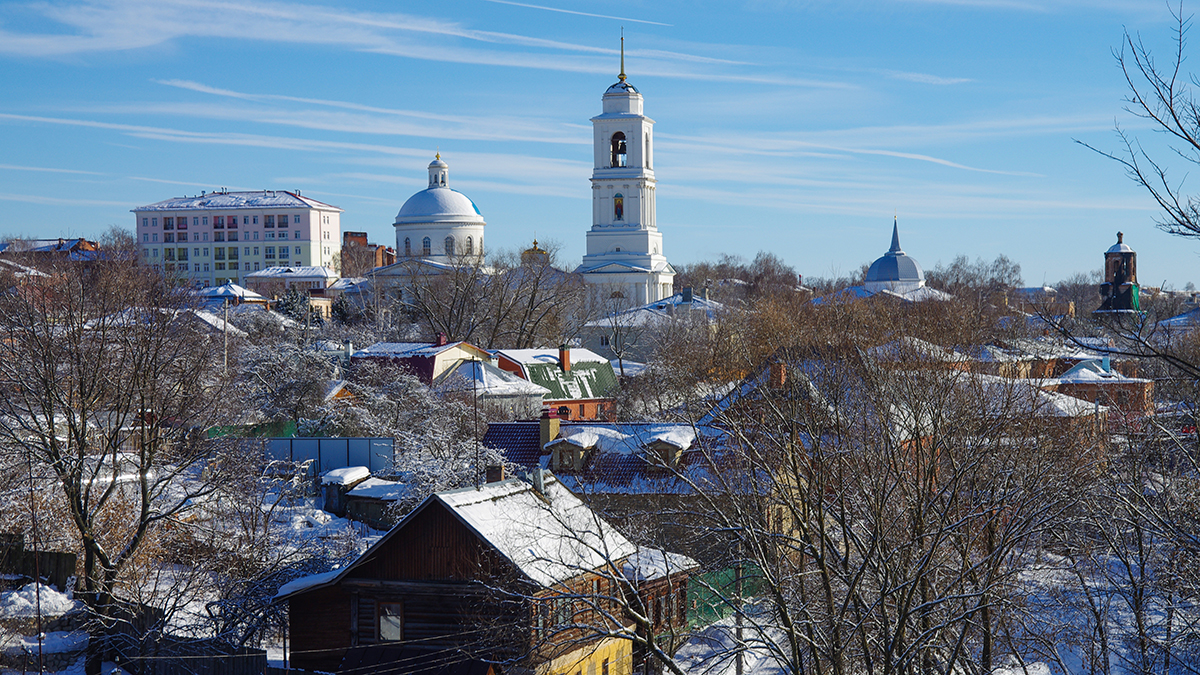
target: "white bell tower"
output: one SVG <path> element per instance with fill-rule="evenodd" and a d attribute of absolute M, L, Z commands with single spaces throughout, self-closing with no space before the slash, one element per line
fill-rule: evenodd
<path fill-rule="evenodd" d="M 674 271 L 663 255 L 662 235 L 656 228 L 656 181 L 653 169 L 653 120 L 643 115 L 643 98 L 636 88 L 625 79 L 622 37 L 620 81 L 608 88 L 603 97 L 602 114 L 592 118 L 594 129 L 594 167 L 592 179 L 592 226 L 587 235 L 587 252 L 578 270 L 598 294 L 617 301 L 613 305 L 629 307 L 655 302 L 672 294 Z"/>

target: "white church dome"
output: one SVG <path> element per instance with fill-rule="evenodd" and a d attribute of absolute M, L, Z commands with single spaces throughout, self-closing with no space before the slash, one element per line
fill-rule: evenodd
<path fill-rule="evenodd" d="M 865 284 L 868 290 L 876 292 L 885 288 L 896 291 L 909 290 L 925 286 L 925 278 L 922 268 L 914 258 L 908 256 L 900 247 L 898 232 L 898 225 L 894 224 L 891 247 L 888 252 L 873 262 L 866 275 Z"/>
<path fill-rule="evenodd" d="M 395 224 L 404 224 L 448 221 L 461 222 L 484 222 L 481 212 L 472 200 L 462 193 L 448 187 L 448 164 L 440 159 L 440 154 L 429 166 L 430 181 L 428 188 L 413 195 L 403 204 L 395 219 Z"/>

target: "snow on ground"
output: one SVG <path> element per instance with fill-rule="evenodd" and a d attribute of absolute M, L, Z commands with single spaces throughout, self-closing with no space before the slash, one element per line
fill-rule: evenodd
<path fill-rule="evenodd" d="M 86 648 L 89 639 L 87 633 L 82 631 L 54 631 L 42 634 L 40 649 L 43 653 L 57 653 L 81 650 Z M 18 641 L 5 650 L 10 653 L 20 653 L 24 651 L 35 654 L 39 652 L 39 643 L 38 636 L 21 636 Z"/>
<path fill-rule="evenodd" d="M 0 592 L 0 617 L 11 618 L 31 618 L 39 615 L 46 616 L 58 616 L 82 607 L 82 603 L 74 600 L 69 592 L 63 593 L 50 586 L 31 583 L 17 590 Z"/>
<path fill-rule="evenodd" d="M 737 671 L 736 628 L 734 618 L 728 617 L 701 629 L 678 650 L 675 659 L 684 671 L 692 675 L 734 675 Z M 782 675 L 788 671 L 784 664 L 778 661 L 776 657 L 785 642 L 781 631 L 758 623 L 770 622 L 765 609 L 759 607 L 746 607 L 749 618 L 742 627 L 743 642 L 746 648 L 741 653 L 744 671 L 756 675 Z"/>
<path fill-rule="evenodd" d="M 1024 666 L 1014 661 L 1004 666 L 993 669 L 991 675 L 1051 675 L 1052 671 L 1046 663 L 1042 662 L 1026 663 Z"/>

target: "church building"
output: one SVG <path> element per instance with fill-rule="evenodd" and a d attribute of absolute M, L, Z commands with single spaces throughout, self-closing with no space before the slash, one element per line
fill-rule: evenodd
<path fill-rule="evenodd" d="M 655 176 L 653 169 L 653 120 L 643 114 L 643 97 L 624 75 L 623 39 L 619 82 L 609 87 L 602 98 L 602 113 L 591 119 L 594 129 L 594 168 L 592 178 L 592 226 L 586 237 L 586 254 L 577 270 L 592 288 L 595 297 L 616 299 L 621 308 L 654 302 L 672 295 L 675 271 L 663 255 L 663 237 L 656 227 Z"/>

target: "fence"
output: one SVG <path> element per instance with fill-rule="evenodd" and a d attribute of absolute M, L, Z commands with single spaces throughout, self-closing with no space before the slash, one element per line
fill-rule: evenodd
<path fill-rule="evenodd" d="M 372 473 L 385 472 L 391 469 L 394 457 L 393 438 L 354 438 L 294 437 L 268 439 L 267 452 L 270 457 L 280 460 L 296 462 L 312 461 L 311 471 L 320 474 L 335 469 L 353 466 L 366 466 Z"/>

